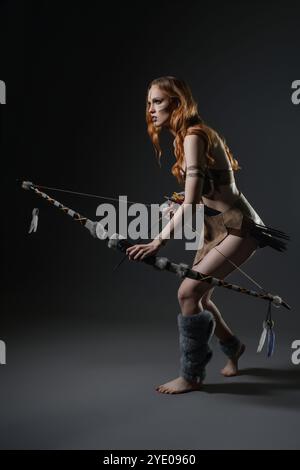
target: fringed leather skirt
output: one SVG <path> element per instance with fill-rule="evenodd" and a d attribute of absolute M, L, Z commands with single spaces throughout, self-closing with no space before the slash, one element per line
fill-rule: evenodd
<path fill-rule="evenodd" d="M 289 240 L 289 236 L 282 231 L 266 226 L 242 193 L 239 191 L 239 197 L 231 207 L 223 212 L 219 212 L 204 205 L 204 245 L 196 253 L 193 266 L 199 263 L 210 250 L 216 246 L 229 234 L 233 234 L 243 238 L 253 237 L 258 243 L 258 248 L 269 246 L 279 251 L 286 251 L 286 243 L 282 240 Z"/>

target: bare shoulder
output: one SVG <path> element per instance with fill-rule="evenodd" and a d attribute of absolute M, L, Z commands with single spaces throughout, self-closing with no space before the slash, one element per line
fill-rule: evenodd
<path fill-rule="evenodd" d="M 210 140 L 209 135 L 210 134 L 207 127 L 206 126 L 201 124 L 202 125 L 197 125 L 189 127 L 187 130 L 184 142 L 185 140 L 193 142 L 198 142 L 200 146 L 201 144 L 208 145 Z"/>
<path fill-rule="evenodd" d="M 186 167 L 187 169 L 192 168 L 205 168 L 205 153 L 206 145 L 204 140 L 201 136 L 192 134 L 193 135 L 187 135 L 184 139 L 184 154 Z"/>
<path fill-rule="evenodd" d="M 226 167 L 231 168 L 231 165 L 229 157 L 227 151 L 226 146 L 224 141 L 218 133 L 216 133 L 216 137 L 214 143 L 212 147 L 212 155 L 215 160 L 215 163 L 216 167 L 222 168 Z"/>
<path fill-rule="evenodd" d="M 194 149 L 204 150 L 204 149 L 206 145 L 206 141 L 203 136 L 202 136 L 198 134 L 188 134 L 184 137 L 183 142 L 184 150 L 193 148 Z M 173 145 L 173 146 L 176 151 L 176 142 L 174 138 Z"/>
<path fill-rule="evenodd" d="M 183 141 L 185 153 L 186 152 L 192 151 L 195 152 L 200 153 L 204 152 L 206 146 L 206 142 L 202 135 L 194 134 L 189 134 L 184 137 L 184 143 Z"/>

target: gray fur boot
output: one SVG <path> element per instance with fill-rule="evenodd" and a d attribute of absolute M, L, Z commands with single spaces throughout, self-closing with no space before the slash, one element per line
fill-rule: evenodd
<path fill-rule="evenodd" d="M 231 336 L 228 340 L 224 341 L 225 342 L 219 341 L 219 342 L 221 349 L 226 356 L 230 359 L 236 358 L 238 354 L 241 350 L 242 345 L 243 346 L 241 342 L 236 336 Z"/>
<path fill-rule="evenodd" d="M 209 311 L 205 310 L 200 313 L 193 315 L 185 316 L 180 313 L 178 316 L 179 342 L 180 348 L 180 375 L 188 381 L 191 382 L 201 383 L 205 377 L 205 368 L 212 356 L 212 351 L 208 344 L 213 334 L 215 326 L 215 321 L 213 316 Z"/>

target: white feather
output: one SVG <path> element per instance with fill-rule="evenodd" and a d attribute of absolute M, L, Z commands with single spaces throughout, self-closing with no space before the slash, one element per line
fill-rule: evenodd
<path fill-rule="evenodd" d="M 264 326 L 263 331 L 260 338 L 259 343 L 257 350 L 258 353 L 261 352 L 265 343 L 267 334 L 267 330 Z"/>
<path fill-rule="evenodd" d="M 37 231 L 38 221 L 38 216 L 39 210 L 38 208 L 34 208 L 32 212 L 32 218 L 30 228 L 28 233 L 36 232 Z"/>

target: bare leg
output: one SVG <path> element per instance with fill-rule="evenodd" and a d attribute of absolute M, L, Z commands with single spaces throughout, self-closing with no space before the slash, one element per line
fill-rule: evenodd
<path fill-rule="evenodd" d="M 251 238 L 241 238 L 234 235 L 230 234 L 217 246 L 217 249 L 212 249 L 193 269 L 203 273 L 223 279 L 228 275 L 233 272 L 236 268 L 218 252 L 218 250 L 233 261 L 238 267 L 252 256 L 256 250 L 257 246 L 256 241 Z M 210 299 L 212 292 L 211 286 L 203 281 L 197 281 L 186 278 L 182 283 L 178 292 L 178 297 L 181 309 L 183 315 L 192 315 L 198 313 L 204 309 L 208 310 L 213 314 L 216 321 L 216 328 L 215 332 L 218 338 L 223 341 L 232 337 L 233 333 L 222 318 L 221 314 L 214 303 Z M 178 378 L 157 387 L 156 390 L 162 393 L 183 393 L 200 389 L 202 385 L 188 382 L 182 377 Z M 227 376 L 237 374 L 237 361 L 243 351 L 239 351 L 237 357 L 229 360 L 222 373 Z"/>
<path fill-rule="evenodd" d="M 216 323 L 215 334 L 219 340 L 224 341 L 228 340 L 234 336 L 234 334 L 224 320 L 220 312 L 214 302 L 210 299 L 204 300 L 202 297 L 201 302 L 202 308 L 211 312 L 215 319 Z M 231 377 L 237 375 L 238 371 L 238 361 L 241 356 L 245 350 L 245 345 L 241 343 L 241 346 L 237 353 L 235 357 L 229 358 L 225 366 L 221 371 L 222 375 L 226 377 Z M 204 297 L 207 295 L 205 293 Z"/>
<path fill-rule="evenodd" d="M 257 249 L 257 242 L 251 238 L 246 239 L 242 239 L 233 235 L 229 235 L 221 244 L 211 251 L 214 252 L 225 260 L 224 266 L 219 269 L 217 267 L 215 276 L 223 279 L 225 277 L 229 274 L 227 265 L 232 266 L 217 250 L 221 252 L 238 266 L 240 266 L 246 261 L 250 259 Z M 201 309 L 209 310 L 214 316 L 216 323 L 215 334 L 220 341 L 225 341 L 231 338 L 234 334 L 224 320 L 219 310 L 215 304 L 211 299 L 212 294 L 214 289 L 210 289 L 201 297 L 200 304 Z M 228 360 L 226 366 L 220 371 L 224 376 L 228 377 L 236 375 L 238 371 L 238 360 L 245 350 L 245 345 L 242 344 L 235 357 Z M 208 255 L 198 264 L 198 270 L 200 264 L 202 269 L 206 274 L 207 259 Z M 232 268 L 233 272 L 235 269 L 233 266 Z"/>
<path fill-rule="evenodd" d="M 209 292 L 204 294 L 199 303 L 201 311 L 204 310 L 209 310 L 214 316 L 216 323 L 215 334 L 220 341 L 225 341 L 229 338 L 233 336 L 234 333 L 232 331 L 223 318 L 219 310 L 214 302 L 210 298 L 213 292 L 214 288 L 207 291 Z"/>

